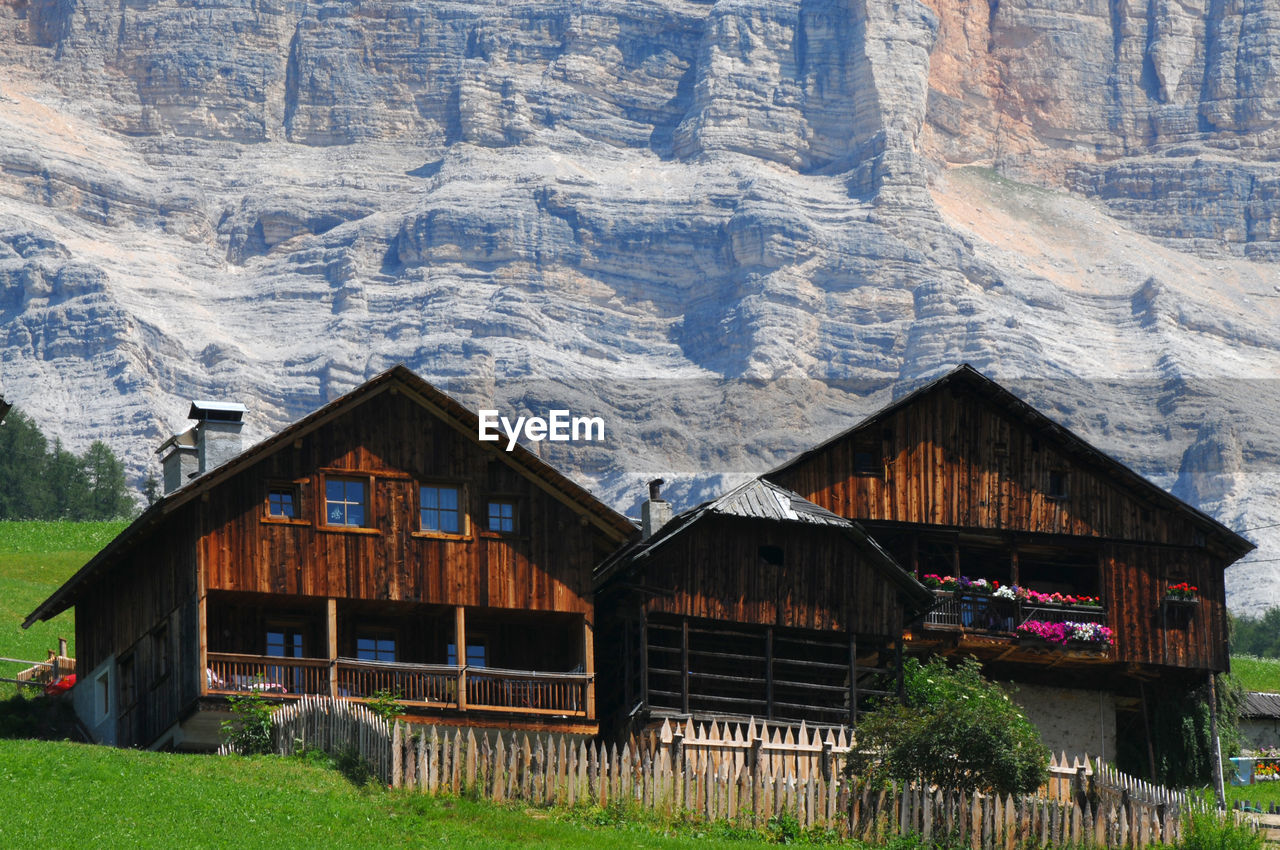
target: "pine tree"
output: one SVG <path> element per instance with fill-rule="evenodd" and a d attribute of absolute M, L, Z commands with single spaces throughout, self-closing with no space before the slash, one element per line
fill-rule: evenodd
<path fill-rule="evenodd" d="M 108 520 L 128 516 L 133 510 L 126 486 L 123 464 L 103 441 L 97 440 L 92 443 L 81 460 L 89 486 L 89 507 L 86 518 L 96 520 Z"/>
<path fill-rule="evenodd" d="M 47 518 L 52 510 L 51 491 L 45 479 L 47 443 L 35 422 L 15 407 L 9 412 L 0 428 L 0 519 L 13 520 Z"/>

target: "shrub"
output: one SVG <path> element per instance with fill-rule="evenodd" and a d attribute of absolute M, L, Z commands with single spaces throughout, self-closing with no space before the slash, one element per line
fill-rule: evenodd
<path fill-rule="evenodd" d="M 225 741 L 234 751 L 244 755 L 255 754 L 265 754 L 271 752 L 271 728 L 270 719 L 273 707 L 261 693 L 251 692 L 242 696 L 229 696 L 228 700 L 233 718 L 222 723 L 221 730 Z"/>
<path fill-rule="evenodd" d="M 1178 850 L 1263 850 L 1265 840 L 1262 833 L 1247 823 L 1237 823 L 1233 813 L 1216 811 L 1206 799 L 1202 807 L 1193 807 L 1183 815 L 1183 837 Z"/>
<path fill-rule="evenodd" d="M 376 691 L 368 698 L 367 705 L 377 715 L 390 724 L 403 712 L 403 707 L 399 700 L 400 694 L 384 688 Z"/>
<path fill-rule="evenodd" d="M 921 781 L 949 789 L 978 790 L 1003 794 L 1032 793 L 1046 782 L 1049 753 L 1035 728 L 1001 688 L 982 677 L 979 662 L 970 658 L 951 668 L 939 657 L 924 664 L 908 659 L 904 669 L 907 705 L 884 705 L 858 723 L 856 748 L 849 760 L 848 771 L 874 781 Z"/>

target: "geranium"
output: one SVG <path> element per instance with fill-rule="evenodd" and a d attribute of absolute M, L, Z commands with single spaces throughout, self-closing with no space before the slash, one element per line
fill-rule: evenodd
<path fill-rule="evenodd" d="M 922 577 L 922 581 L 926 587 L 937 590 L 954 590 L 957 585 L 957 579 L 952 576 L 943 576 L 935 574 L 928 574 Z"/>
<path fill-rule="evenodd" d="M 1191 585 L 1186 582 L 1169 586 L 1166 592 L 1166 598 L 1178 600 L 1191 601 L 1198 599 L 1198 587 Z"/>
<path fill-rule="evenodd" d="M 1000 587 L 992 594 L 994 598 L 998 598 L 1008 600 L 1014 600 L 1018 598 L 1017 594 L 1019 589 L 1016 585 L 1006 585 Z"/>
<path fill-rule="evenodd" d="M 1112 629 L 1100 624 L 1071 622 L 1054 623 L 1044 621 L 1028 620 L 1016 628 L 1019 635 L 1037 638 L 1056 645 L 1064 645 L 1070 641 L 1076 641 L 1112 646 L 1114 640 Z"/>

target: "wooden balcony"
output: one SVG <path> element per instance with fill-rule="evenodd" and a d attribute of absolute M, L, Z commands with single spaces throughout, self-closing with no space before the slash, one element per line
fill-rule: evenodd
<path fill-rule="evenodd" d="M 1056 623 L 1066 622 L 1108 624 L 1107 610 L 1099 607 L 1053 605 L 1004 599 L 982 594 L 963 594 L 950 591 L 934 591 L 938 603 L 925 617 L 923 628 L 927 630 L 945 630 L 1013 636 L 1018 626 L 1029 621 Z"/>
<path fill-rule="evenodd" d="M 355 699 L 367 699 L 379 691 L 391 692 L 408 709 L 422 708 L 472 712 L 500 712 L 563 717 L 589 718 L 589 699 L 593 676 L 585 673 L 559 673 L 426 664 L 375 662 L 349 658 L 328 659 L 287 658 L 212 652 L 208 654 L 207 689 L 210 694 L 229 695 L 255 692 L 288 698 L 308 694 L 330 694 Z"/>

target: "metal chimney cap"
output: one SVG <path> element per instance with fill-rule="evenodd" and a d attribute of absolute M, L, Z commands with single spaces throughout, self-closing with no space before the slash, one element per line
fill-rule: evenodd
<path fill-rule="evenodd" d="M 649 499 L 652 501 L 662 501 L 660 494 L 660 489 L 664 483 L 664 479 L 659 478 L 648 481 L 649 495 Z"/>
<path fill-rule="evenodd" d="M 188 414 L 188 418 L 203 421 L 214 421 L 241 422 L 248 409 L 241 403 L 207 400 L 193 400 Z"/>

